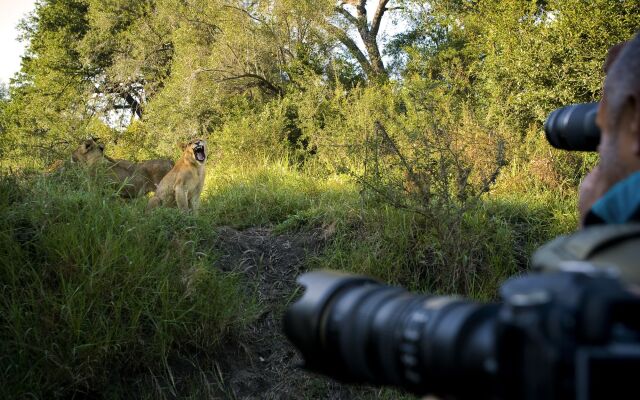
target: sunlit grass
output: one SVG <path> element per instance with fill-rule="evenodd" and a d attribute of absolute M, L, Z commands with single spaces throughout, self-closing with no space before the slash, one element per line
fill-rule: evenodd
<path fill-rule="evenodd" d="M 360 203 L 356 186 L 345 176 L 333 175 L 319 179 L 289 164 L 286 159 L 272 160 L 266 158 L 262 160 L 236 164 L 218 164 L 208 167 L 206 180 L 202 198 L 202 211 L 206 217 L 215 221 L 219 224 L 231 225 L 238 228 L 254 226 L 276 225 L 289 222 L 294 218 L 307 214 L 322 213 L 332 218 Z"/>
<path fill-rule="evenodd" d="M 388 282 L 404 285 L 412 289 L 448 293 L 455 292 L 481 298 L 494 298 L 501 282 L 511 275 L 527 270 L 530 255 L 539 245 L 557 235 L 574 230 L 577 223 L 575 209 L 575 189 L 550 191 L 543 187 L 511 188 L 499 187 L 461 214 L 453 209 L 434 209 L 432 218 L 395 208 L 374 196 L 362 192 L 349 176 L 334 174 L 318 175 L 316 169 L 292 166 L 288 159 L 263 158 L 215 164 L 208 169 L 201 215 L 214 223 L 242 228 L 254 226 L 271 226 L 276 234 L 322 228 L 328 235 L 327 246 L 322 254 L 310 260 L 309 268 L 330 268 L 369 274 Z M 522 182 L 522 177 L 513 177 L 505 183 Z"/>
<path fill-rule="evenodd" d="M 386 282 L 403 285 L 412 290 L 462 294 L 492 300 L 501 282 L 512 274 L 525 272 L 531 252 L 544 241 L 576 228 L 575 189 L 552 190 L 523 183 L 521 170 L 499 181 L 493 191 L 465 211 L 433 208 L 431 218 L 406 210 L 400 210 L 361 190 L 349 176 L 322 172 L 312 165 L 294 165 L 287 158 L 265 157 L 252 159 L 209 162 L 199 215 L 161 208 L 145 214 L 146 197 L 126 202 L 98 179 L 89 178 L 86 171 L 72 167 L 54 175 L 3 176 L 0 180 L 0 254 L 2 289 L 0 340 L 0 378 L 6 383 L 0 390 L 3 396 L 65 397 L 79 393 L 113 393 L 117 398 L 132 388 L 144 393 L 150 387 L 159 394 L 176 390 L 171 381 L 173 364 L 178 360 L 212 369 L 220 341 L 230 342 L 256 314 L 259 306 L 251 297 L 252 283 L 233 273 L 220 272 L 216 267 L 217 250 L 213 248 L 219 226 L 271 228 L 274 235 L 320 234 L 326 240 L 322 251 L 308 259 L 306 268 L 330 268 L 372 275 Z M 203 387 L 195 370 L 192 395 L 222 388 Z"/>

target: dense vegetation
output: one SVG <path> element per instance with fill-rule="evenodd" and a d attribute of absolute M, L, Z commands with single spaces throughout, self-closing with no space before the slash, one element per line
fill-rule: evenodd
<path fill-rule="evenodd" d="M 321 227 L 331 237 L 321 254 L 308 261 L 308 266 L 334 268 L 367 273 L 415 289 L 493 298 L 501 280 L 526 269 L 531 251 L 542 242 L 576 227 L 575 199 L 578 181 L 595 161 L 594 155 L 567 154 L 550 149 L 541 132 L 542 121 L 551 110 L 564 104 L 597 100 L 601 94 L 602 63 L 609 47 L 632 36 L 640 25 L 640 8 L 636 0 L 516 0 L 352 1 L 94 0 L 42 0 L 20 28 L 29 45 L 19 73 L 0 94 L 0 288 L 0 371 L 2 396 L 66 397 L 78 393 L 120 396 L 136 380 L 138 376 L 170 375 L 177 362 L 198 363 L 203 352 L 214 358 L 221 342 L 231 340 L 260 312 L 248 282 L 235 272 L 216 269 L 215 231 L 222 224 L 240 228 L 267 226 L 278 232 L 298 233 Z M 139 160 L 160 156 L 176 158 L 175 142 L 200 135 L 208 140 L 210 155 L 201 214 L 197 217 L 168 209 L 144 215 L 145 198 L 125 203 L 98 179 L 69 166 L 53 171 L 86 136 L 100 137 L 111 157 Z M 394 22 L 402 32 L 388 34 Z"/>

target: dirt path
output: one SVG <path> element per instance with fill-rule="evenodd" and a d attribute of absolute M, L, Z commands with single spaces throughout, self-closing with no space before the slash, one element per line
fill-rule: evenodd
<path fill-rule="evenodd" d="M 296 287 L 295 279 L 303 269 L 305 258 L 319 253 L 326 243 L 326 232 L 320 229 L 310 233 L 287 235 L 274 235 L 270 229 L 256 228 L 240 231 L 230 228 L 220 228 L 217 246 L 222 255 L 220 262 L 222 269 L 240 271 L 247 275 L 249 282 L 256 282 L 260 304 L 264 305 L 265 311 L 240 339 L 240 346 L 237 341 L 227 349 L 220 366 L 225 395 L 237 399 L 354 399 L 377 398 L 375 389 L 347 387 L 315 375 L 309 374 L 297 367 L 301 360 L 281 332 L 281 320 L 286 304 L 291 301 Z"/>

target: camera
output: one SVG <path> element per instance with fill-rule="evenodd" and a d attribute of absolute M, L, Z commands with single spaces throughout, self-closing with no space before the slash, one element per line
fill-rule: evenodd
<path fill-rule="evenodd" d="M 574 104 L 560 108 L 552 112 L 545 122 L 544 127 L 546 137 L 550 144 L 559 149 L 574 151 L 596 151 L 600 140 L 600 129 L 596 123 L 596 119 L 599 103 L 586 103 L 582 104 Z"/>
<path fill-rule="evenodd" d="M 297 281 L 305 288 L 304 295 L 287 309 L 283 321 L 284 333 L 302 354 L 305 368 L 344 382 L 394 386 L 421 395 L 430 394 L 449 399 L 605 399 L 639 397 L 634 380 L 640 368 L 640 297 L 633 293 L 611 272 L 594 268 L 584 261 L 569 269 L 550 273 L 529 274 L 509 279 L 500 288 L 501 302 L 481 303 L 458 297 L 422 295 L 411 293 L 399 287 L 388 286 L 367 277 L 331 271 L 315 271 L 301 275 Z"/>

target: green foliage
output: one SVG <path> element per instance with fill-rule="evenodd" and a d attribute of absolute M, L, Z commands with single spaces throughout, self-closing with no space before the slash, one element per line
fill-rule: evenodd
<path fill-rule="evenodd" d="M 495 299 L 500 284 L 508 277 L 528 269 L 530 253 L 541 244 L 559 234 L 575 229 L 574 198 L 554 199 L 547 197 L 536 202 L 513 199 L 499 200 L 489 199 L 461 215 L 443 210 L 432 219 L 392 208 L 368 206 L 363 209 L 342 209 L 335 240 L 325 256 L 315 261 L 313 265 L 322 268 L 341 269 L 376 276 L 384 281 L 406 286 L 410 289 L 445 294 L 456 293 L 480 299 Z"/>
<path fill-rule="evenodd" d="M 225 159 L 209 171 L 203 202 L 202 218 L 216 223 L 241 228 L 255 226 L 275 226 L 277 232 L 319 231 L 330 242 L 322 254 L 311 261 L 310 267 L 338 269 L 373 275 L 385 281 L 406 286 L 411 289 L 442 293 L 458 293 L 484 299 L 494 299 L 499 284 L 509 276 L 527 270 L 531 252 L 547 240 L 575 229 L 577 222 L 575 211 L 576 198 L 574 189 L 550 191 L 543 186 L 528 186 L 526 195 L 521 188 L 514 187 L 512 178 L 519 177 L 522 172 L 508 170 L 496 183 L 496 193 L 483 196 L 481 201 L 472 203 L 463 212 L 458 208 L 432 207 L 428 216 L 381 203 L 377 197 L 361 192 L 348 175 L 340 174 L 314 176 L 317 166 L 309 165 L 301 171 L 291 167 L 286 161 Z"/>
<path fill-rule="evenodd" d="M 259 160 L 224 158 L 209 170 L 203 197 L 203 217 L 218 224 L 229 225 L 240 228 L 255 226 L 278 226 L 280 230 L 310 229 L 323 222 L 322 213 L 335 208 L 341 208 L 339 204 L 357 204 L 359 200 L 356 189 L 346 177 L 333 176 L 323 180 L 299 171 L 286 160 L 271 159 L 266 157 Z"/>
<path fill-rule="evenodd" d="M 55 2 L 51 4 L 39 3 L 34 13 L 22 22 L 23 37 L 30 42 L 22 62 L 22 69 L 12 81 L 9 91 L 10 100 L 4 109 L 3 121 L 6 128 L 3 132 L 0 146 L 5 153 L 5 157 L 19 164 L 34 164 L 41 168 L 47 165 L 56 158 L 57 144 L 66 141 L 84 126 L 84 119 L 88 117 L 84 95 L 87 86 L 86 73 L 80 60 L 80 55 L 74 45 L 87 33 L 87 23 L 85 17 L 87 6 L 85 2 L 69 0 Z"/>
<path fill-rule="evenodd" d="M 483 101 L 497 120 L 511 119 L 515 128 L 526 128 L 532 121 L 542 122 L 550 110 L 564 104 L 597 100 L 601 93 L 602 67 L 607 49 L 614 44 L 629 38 L 634 34 L 640 21 L 637 5 L 632 1 L 552 1 L 547 3 L 524 1 L 507 2 L 482 1 L 477 9 L 467 14 L 465 21 L 475 34 L 470 37 L 469 44 L 481 58 L 474 67 L 486 95 Z M 486 20 L 495 21 L 487 26 Z"/>
<path fill-rule="evenodd" d="M 230 332 L 234 332 L 254 316 L 252 303 L 241 295 L 239 276 L 218 271 L 213 267 L 215 254 L 196 238 L 205 238 L 210 244 L 211 224 L 171 210 L 144 215 L 141 203 L 125 204 L 107 188 L 72 169 L 57 176 L 24 178 L 2 176 L 0 180 L 0 253 L 2 298 L 0 316 L 2 397 L 68 397 L 78 393 L 102 392 L 116 381 L 123 384 L 127 379 L 149 374 L 168 376 L 172 373 L 169 360 L 189 360 L 193 362 L 215 356 L 217 347 Z"/>
<path fill-rule="evenodd" d="M 72 143 L 94 133 L 86 122 L 105 117 L 116 107 L 123 114 L 139 112 L 145 125 L 117 135 L 117 142 L 134 138 L 154 147 L 147 153 L 170 155 L 175 141 L 196 135 L 226 133 L 239 126 L 246 132 L 236 140 L 273 145 L 273 138 L 284 136 L 279 126 L 269 127 L 268 114 L 276 111 L 274 126 L 283 122 L 282 130 L 294 131 L 308 143 L 324 141 L 331 133 L 350 130 L 352 135 L 362 135 L 373 127 L 340 123 L 353 112 L 363 113 L 370 120 L 382 114 L 396 126 L 395 110 L 383 111 L 385 102 L 395 101 L 400 108 L 422 108 L 431 120 L 444 117 L 452 122 L 469 115 L 473 125 L 495 131 L 508 142 L 521 140 L 525 133 L 539 135 L 539 126 L 550 110 L 567 103 L 594 100 L 600 95 L 601 65 L 608 47 L 631 36 L 640 22 L 640 12 L 632 1 L 599 0 L 592 2 L 568 0 L 544 2 L 521 0 L 507 3 L 491 0 L 476 2 L 438 0 L 426 5 L 412 1 L 392 2 L 404 9 L 385 15 L 405 21 L 411 29 L 391 39 L 387 47 L 389 76 L 402 76 L 398 89 L 385 90 L 372 80 L 370 96 L 381 96 L 362 103 L 358 99 L 367 81 L 362 71 L 363 60 L 348 47 L 332 48 L 340 41 L 329 26 L 346 30 L 352 21 L 331 2 L 298 2 L 272 0 L 249 3 L 202 0 L 187 3 L 171 0 L 136 2 L 67 0 L 41 3 L 33 16 L 24 21 L 23 30 L 30 43 L 21 74 L 11 87 L 12 98 L 5 111 L 7 138 L 3 146 L 13 159 L 28 158 L 25 147 L 45 166 L 68 150 L 60 141 Z M 558 170 L 576 170 L 584 160 L 567 160 L 558 155 L 554 161 Z M 277 110 L 293 110 L 298 115 L 294 124 L 278 120 Z M 263 125 L 253 117 L 262 114 L 265 128 L 256 133 L 242 128 L 249 123 Z M 393 99 L 405 89 L 413 93 L 409 99 Z M 342 145 L 358 147 L 361 137 Z M 356 109 L 352 102 L 366 105 L 371 110 Z M 330 131 L 324 126 L 334 120 Z"/>

